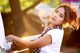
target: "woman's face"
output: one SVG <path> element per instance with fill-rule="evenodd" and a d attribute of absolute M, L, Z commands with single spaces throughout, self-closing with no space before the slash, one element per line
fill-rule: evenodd
<path fill-rule="evenodd" d="M 51 17 L 50 18 L 50 22 L 55 25 L 61 25 L 63 23 L 64 19 L 65 14 L 64 16 L 65 11 L 63 7 L 61 7 L 57 9 L 53 12 L 52 13 Z"/>

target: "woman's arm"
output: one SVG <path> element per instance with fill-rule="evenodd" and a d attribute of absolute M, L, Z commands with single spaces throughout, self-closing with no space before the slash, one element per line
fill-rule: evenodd
<path fill-rule="evenodd" d="M 40 34 L 36 34 L 38 35 L 29 36 L 24 39 L 26 40 L 31 40 L 32 41 L 37 39 L 42 35 Z M 23 39 L 25 38 L 21 38 Z"/>
<path fill-rule="evenodd" d="M 33 41 L 23 40 L 20 38 L 16 36 L 12 35 L 7 36 L 7 38 L 11 38 L 15 41 L 13 42 L 16 43 L 26 47 L 31 48 L 42 47 L 51 43 L 52 41 L 52 39 L 50 35 L 49 34 L 45 34 L 43 37 L 39 38 L 38 39 Z"/>

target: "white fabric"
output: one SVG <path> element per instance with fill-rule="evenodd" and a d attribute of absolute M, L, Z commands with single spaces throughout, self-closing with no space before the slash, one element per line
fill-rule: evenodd
<path fill-rule="evenodd" d="M 50 34 L 52 38 L 52 43 L 46 46 L 42 47 L 40 53 L 60 53 L 60 49 L 63 37 L 64 32 L 63 29 L 53 29 L 49 31 L 45 34 Z"/>
<path fill-rule="evenodd" d="M 8 50 L 9 48 L 6 42 L 5 35 L 4 27 L 2 17 L 0 12 L 0 46 L 1 48 L 5 48 L 5 50 Z"/>
<path fill-rule="evenodd" d="M 5 36 L 3 23 L 1 13 L 0 14 L 0 47 L 4 48 L 5 46 Z"/>

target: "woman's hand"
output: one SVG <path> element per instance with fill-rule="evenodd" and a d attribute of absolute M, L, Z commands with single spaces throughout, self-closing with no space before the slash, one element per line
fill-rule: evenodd
<path fill-rule="evenodd" d="M 13 36 L 15 35 L 8 35 L 7 37 L 6 35 L 6 39 L 8 42 L 12 42 L 13 40 Z"/>
<path fill-rule="evenodd" d="M 13 42 L 17 45 L 19 46 L 23 46 L 26 45 L 24 40 L 21 39 L 21 38 L 14 35 L 8 35 L 6 38 L 8 42 Z"/>

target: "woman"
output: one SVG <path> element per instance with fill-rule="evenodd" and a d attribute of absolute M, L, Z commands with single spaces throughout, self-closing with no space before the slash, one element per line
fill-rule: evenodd
<path fill-rule="evenodd" d="M 78 27 L 78 20 L 76 12 L 73 8 L 65 4 L 64 4 L 62 5 L 61 5 L 53 11 L 51 16 L 50 17 L 50 23 L 48 27 L 44 30 L 39 38 L 35 40 L 31 41 L 25 40 L 27 41 L 25 41 L 20 38 L 13 35 L 6 36 L 8 37 L 6 38 L 10 38 L 14 40 L 14 43 L 17 43 L 28 48 L 38 48 L 39 52 L 37 53 L 60 53 L 60 49 L 63 37 L 64 33 L 64 32 L 63 28 L 66 27 L 75 28 L 73 29 L 78 29 L 79 25 Z"/>

